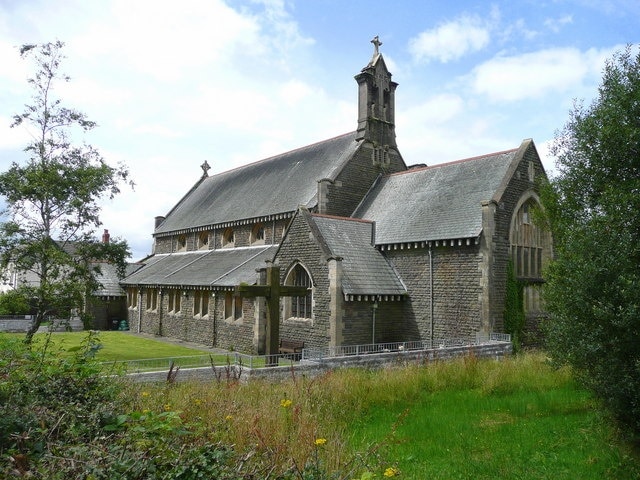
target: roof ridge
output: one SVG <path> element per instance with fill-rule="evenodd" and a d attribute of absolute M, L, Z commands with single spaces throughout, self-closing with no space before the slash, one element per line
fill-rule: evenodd
<path fill-rule="evenodd" d="M 517 152 L 520 147 L 495 152 L 461 159 L 417 168 L 409 169 L 404 171 L 398 172 L 393 173 L 388 175 L 389 177 L 399 175 L 438 168 L 477 160 L 484 158 L 505 154 L 510 153 Z"/>
<path fill-rule="evenodd" d="M 341 216 L 324 214 L 316 213 L 311 213 L 311 217 L 316 217 L 332 219 L 339 220 L 353 221 L 361 223 L 367 223 L 371 224 L 375 222 L 365 219 L 350 217 L 345 217 Z"/>
<path fill-rule="evenodd" d="M 355 130 L 347 133 L 339 135 L 326 139 L 318 141 L 299 147 L 267 157 L 242 165 L 220 172 L 205 178 L 213 178 L 220 175 L 229 173 L 243 169 L 249 167 L 281 157 L 327 142 L 339 139 L 356 133 Z"/>

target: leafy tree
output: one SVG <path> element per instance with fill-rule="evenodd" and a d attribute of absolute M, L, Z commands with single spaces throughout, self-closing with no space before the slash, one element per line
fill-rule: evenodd
<path fill-rule="evenodd" d="M 550 228 L 554 236 L 554 259 L 547 273 L 547 281 L 544 291 L 547 308 L 551 315 L 547 328 L 547 344 L 555 359 L 571 365 L 585 385 L 590 388 L 625 429 L 640 440 L 640 54 L 634 54 L 630 45 L 606 62 L 598 95 L 589 107 L 576 104 L 565 127 L 556 136 L 553 149 L 560 173 L 546 189 L 543 196 Z"/>
<path fill-rule="evenodd" d="M 85 132 L 97 126 L 84 113 L 65 107 L 55 95 L 55 84 L 69 81 L 69 77 L 60 72 L 63 42 L 57 42 L 38 45 L 23 45 L 20 50 L 21 58 L 34 60 L 35 74 L 28 81 L 33 90 L 32 102 L 26 105 L 23 113 L 14 116 L 11 127 L 22 126 L 28 128 L 33 139 L 25 148 L 28 158 L 24 164 L 13 163 L 7 172 L 0 174 L 0 192 L 4 197 L 7 207 L 5 214 L 9 220 L 0 225 L 0 258 L 5 268 L 11 268 L 27 277 L 32 289 L 35 318 L 25 338 L 28 344 L 45 317 L 50 314 L 68 315 L 74 310 L 81 311 L 87 294 L 96 288 L 95 275 L 100 261 L 108 261 L 118 264 L 124 271 L 124 262 L 129 252 L 125 242 L 115 241 L 105 245 L 96 240 L 95 230 L 101 223 L 99 201 L 104 197 L 112 198 L 118 193 L 120 185 L 128 180 L 128 170 L 122 165 L 115 167 L 109 166 L 95 149 L 88 144 L 74 145 L 71 141 L 72 132 Z"/>
<path fill-rule="evenodd" d="M 0 315 L 24 315 L 30 313 L 29 297 L 24 290 L 20 289 L 21 290 L 10 290 L 6 292 L 0 293 Z"/>

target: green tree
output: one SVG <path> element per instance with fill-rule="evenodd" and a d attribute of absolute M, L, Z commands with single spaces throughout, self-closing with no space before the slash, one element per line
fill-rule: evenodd
<path fill-rule="evenodd" d="M 26 292 L 20 289 L 10 290 L 6 292 L 0 293 L 0 315 L 23 315 L 30 313 L 29 297 Z"/>
<path fill-rule="evenodd" d="M 544 191 L 543 198 L 550 227 L 554 237 L 554 258 L 548 270 L 544 293 L 547 308 L 551 315 L 546 327 L 548 347 L 554 358 L 563 363 L 570 364 L 584 384 L 593 391 L 623 428 L 640 440 L 640 57 L 630 46 L 607 61 L 597 96 L 589 107 L 576 104 L 565 127 L 557 133 L 552 152 L 556 156 L 559 174 Z"/>
<path fill-rule="evenodd" d="M 29 279 L 36 315 L 26 338 L 28 344 L 46 315 L 55 313 L 60 316 L 67 316 L 73 311 L 82 311 L 86 295 L 97 287 L 95 276 L 100 261 L 110 261 L 120 266 L 123 272 L 128 249 L 124 241 L 115 241 L 105 245 L 97 241 L 95 229 L 101 225 L 99 200 L 114 197 L 119 191 L 120 185 L 128 180 L 128 170 L 122 165 L 115 167 L 109 166 L 94 148 L 86 144 L 74 145 L 71 140 L 72 133 L 83 133 L 97 126 L 84 113 L 65 107 L 55 95 L 55 85 L 61 82 L 68 82 L 70 78 L 60 72 L 63 42 L 57 42 L 38 45 L 23 45 L 20 50 L 21 58 L 33 60 L 36 73 L 28 81 L 33 90 L 32 102 L 26 105 L 23 113 L 14 116 L 12 127 L 25 126 L 34 139 L 24 148 L 28 158 L 22 165 L 14 162 L 8 170 L 0 175 L 0 191 L 7 205 L 5 215 L 8 220 L 0 225 L 0 258 L 4 267 L 19 272 Z"/>

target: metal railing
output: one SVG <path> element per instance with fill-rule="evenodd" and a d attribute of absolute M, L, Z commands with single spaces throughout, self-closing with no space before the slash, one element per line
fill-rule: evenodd
<path fill-rule="evenodd" d="M 421 351 L 440 348 L 462 347 L 497 342 L 511 342 L 510 334 L 492 333 L 487 334 L 478 334 L 475 339 L 465 338 L 441 338 L 430 341 L 413 341 L 339 346 L 332 346 L 321 349 L 315 349 L 305 348 L 303 351 L 303 359 L 312 361 L 324 358 L 357 356 L 361 355 Z"/>
<path fill-rule="evenodd" d="M 246 367 L 251 369 L 278 366 L 291 366 L 299 363 L 301 355 L 282 354 L 274 355 L 251 355 L 234 352 L 229 353 L 155 358 L 105 362 L 100 362 L 104 369 L 122 369 L 127 373 L 138 373 L 158 371 L 166 371 L 178 368 L 184 369 L 193 368 L 236 366 Z"/>
<path fill-rule="evenodd" d="M 172 368 L 194 368 L 236 366 L 250 369 L 280 366 L 290 366 L 299 364 L 303 360 L 315 361 L 325 358 L 419 351 L 441 348 L 462 347 L 497 342 L 510 342 L 511 338 L 509 334 L 492 333 L 488 334 L 478 334 L 475 339 L 463 338 L 444 338 L 431 341 L 413 341 L 355 345 L 335 346 L 320 349 L 306 348 L 299 354 L 255 355 L 251 355 L 234 352 L 172 357 L 144 359 L 110 362 L 102 362 L 103 368 L 121 368 L 127 373 L 137 373 L 157 371 L 167 371 Z"/>

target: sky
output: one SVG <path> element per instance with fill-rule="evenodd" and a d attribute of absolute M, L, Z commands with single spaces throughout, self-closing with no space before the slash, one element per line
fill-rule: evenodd
<path fill-rule="evenodd" d="M 136 187 L 124 187 L 114 200 L 103 199 L 101 220 L 113 237 L 128 240 L 134 261 L 152 253 L 154 217 L 166 214 L 200 178 L 205 159 L 211 167 L 211 175 L 357 129 L 357 85 L 354 78 L 373 56 L 372 37 L 380 36 L 380 50 L 398 88 L 396 92 L 396 130 L 398 147 L 407 165 L 423 163 L 432 165 L 519 147 L 522 139 L 533 138 L 550 176 L 556 167 L 548 146 L 567 121 L 575 101 L 591 102 L 597 92 L 605 60 L 628 44 L 638 44 L 640 32 L 640 3 L 636 0 L 505 0 L 487 1 L 375 0 L 0 0 L 0 172 L 28 159 L 23 150 L 32 135 L 27 127 L 10 128 L 13 115 L 23 112 L 33 93 L 26 80 L 35 72 L 32 64 L 20 58 L 19 45 L 60 40 L 65 43 L 62 69 L 72 80 L 56 86 L 55 93 L 65 106 L 83 111 L 98 127 L 72 140 L 93 145 L 110 165 L 126 164 Z"/>

